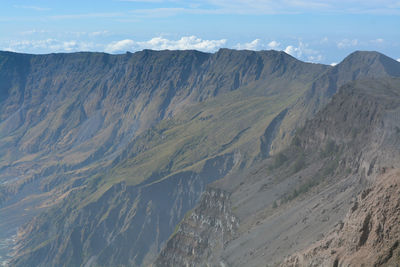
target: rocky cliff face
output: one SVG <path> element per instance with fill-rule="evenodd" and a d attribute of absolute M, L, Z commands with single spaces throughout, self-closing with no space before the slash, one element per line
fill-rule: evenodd
<path fill-rule="evenodd" d="M 321 140 L 331 132 L 335 132 L 335 143 L 347 143 L 346 147 L 352 151 L 340 161 L 343 168 L 349 168 L 368 181 L 368 187 L 358 195 L 347 214 L 325 238 L 306 249 L 293 255 L 285 260 L 282 266 L 353 266 L 357 265 L 374 266 L 396 266 L 400 261 L 398 249 L 399 239 L 399 221 L 400 217 L 399 202 L 399 174 L 400 118 L 400 84 L 395 80 L 387 80 L 385 81 L 368 81 L 358 82 L 357 90 L 349 90 L 353 85 L 348 85 L 341 89 L 344 91 L 333 99 L 344 112 L 334 109 L 331 104 L 321 113 L 334 114 L 339 117 L 336 121 L 342 123 L 336 124 L 331 124 L 331 128 L 323 127 L 324 121 L 319 121 L 314 128 L 310 122 L 304 130 L 310 132 L 316 131 Z M 343 127 L 347 121 L 352 121 L 351 127 Z M 311 143 L 319 142 L 319 139 L 307 140 Z M 343 98 L 339 101 L 339 96 L 343 94 Z M 352 102 L 345 99 L 354 99 Z M 344 138 L 348 136 L 348 141 Z"/>
<path fill-rule="evenodd" d="M 398 169 L 387 169 L 383 174 L 378 177 L 377 181 L 373 186 L 366 189 L 357 197 L 343 221 L 338 224 L 336 228 L 326 237 L 306 250 L 299 252 L 285 260 L 281 266 L 358 266 L 362 265 L 367 266 L 397 266 L 400 262 L 400 173 Z"/>
<path fill-rule="evenodd" d="M 238 227 L 239 223 L 238 219 L 232 214 L 230 202 L 229 193 L 220 189 L 209 187 L 203 194 L 196 208 L 189 212 L 178 226 L 177 230 L 166 244 L 165 247 L 155 262 L 154 266 L 192 266 L 207 265 L 209 261 L 209 257 L 213 255 L 213 251 L 224 246 L 228 241 L 232 239 Z"/>
<path fill-rule="evenodd" d="M 288 110 L 288 112 L 281 122 L 281 126 L 276 136 L 271 144 L 271 152 L 279 151 L 283 148 L 282 144 L 286 144 L 281 140 L 286 140 L 292 136 L 287 134 L 292 132 L 297 128 L 301 128 L 306 120 L 314 116 L 319 111 L 324 108 L 341 86 L 352 81 L 372 78 L 377 79 L 385 77 L 400 77 L 400 67 L 396 61 L 382 54 L 375 52 L 368 52 L 356 51 L 345 58 L 341 63 L 321 74 L 311 85 L 304 94 L 297 101 L 294 107 Z"/>
<path fill-rule="evenodd" d="M 371 180 L 375 180 L 375 176 L 381 172 L 381 168 L 396 165 L 396 159 L 400 156 L 396 148 L 399 142 L 398 137 L 397 130 L 400 126 L 399 116 L 400 112 L 399 105 L 398 79 L 386 79 L 384 80 L 363 80 L 348 84 L 342 87 L 340 93 L 333 97 L 331 102 L 319 115 L 315 120 L 307 122 L 301 133 L 301 137 L 298 140 L 301 146 L 310 151 L 323 144 L 327 146 L 325 149 L 331 150 L 331 153 L 335 153 L 335 146 L 341 146 L 343 150 L 341 157 L 340 166 L 344 169 L 348 168 Z"/>
<path fill-rule="evenodd" d="M 189 256 L 179 262 L 217 266 L 222 263 L 228 266 L 255 266 L 279 264 L 285 257 L 322 239 L 320 247 L 307 250 L 306 256 L 294 256 L 287 261 L 294 264 L 318 266 L 340 263 L 353 265 L 358 259 L 345 258 L 354 250 L 369 242 L 376 244 L 374 250 L 366 249 L 384 255 L 373 257 L 379 262 L 396 249 L 397 234 L 393 234 L 394 239 L 385 238 L 379 233 L 381 245 L 371 234 L 371 240 L 367 242 L 371 227 L 386 229 L 383 225 L 391 229 L 398 219 L 397 203 L 398 201 L 397 186 L 384 182 L 384 188 L 380 182 L 383 173 L 399 168 L 400 122 L 399 118 L 400 96 L 400 81 L 395 79 L 357 81 L 344 86 L 325 108 L 305 124 L 304 128 L 297 133 L 290 147 L 274 157 L 267 160 L 251 170 L 240 175 L 232 175 L 215 182 L 214 186 L 229 192 L 233 216 L 237 217 L 240 223 L 232 239 L 214 250 L 201 261 L 194 262 Z M 338 240 L 332 249 L 324 237 L 343 220 L 348 209 L 355 206 L 360 210 L 358 215 L 353 214 L 342 238 L 355 237 L 342 242 L 353 242 L 353 248 L 345 247 L 337 254 L 329 254 L 345 244 Z M 377 195 L 372 194 L 370 200 L 360 209 L 360 203 L 354 204 L 354 198 L 359 192 L 364 199 L 368 191 L 360 192 L 376 184 Z M 174 255 L 170 247 L 159 255 L 168 259 L 168 255 Z M 174 236 L 168 243 L 179 247 L 178 238 Z M 382 202 L 383 198 L 394 201 L 385 209 Z M 213 236 L 202 236 L 203 240 L 213 243 Z M 217 228 L 211 227 L 202 233 L 211 232 Z M 202 217 L 208 217 L 207 210 L 203 210 Z M 391 172 L 392 181 L 399 178 Z M 318 252 L 327 249 L 319 259 Z M 369 212 L 368 205 L 377 209 Z M 387 224 L 384 223 L 384 216 L 388 216 Z M 185 219 L 182 224 L 189 223 L 190 219 Z M 336 260 L 337 255 L 345 253 Z M 329 255 L 325 262 L 324 255 Z"/>

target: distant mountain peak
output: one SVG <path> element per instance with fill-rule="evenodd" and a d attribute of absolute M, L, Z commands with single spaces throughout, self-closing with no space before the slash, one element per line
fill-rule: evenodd
<path fill-rule="evenodd" d="M 374 63 L 383 65 L 387 69 L 388 73 L 392 68 L 397 69 L 397 74 L 392 75 L 397 77 L 400 73 L 400 63 L 397 61 L 383 54 L 376 51 L 355 51 L 346 57 L 341 63 L 342 64 L 350 64 L 355 65 L 369 63 L 367 64 L 372 64 Z"/>
<path fill-rule="evenodd" d="M 341 63 L 335 66 L 332 70 L 338 73 L 341 78 L 345 82 L 357 79 L 363 79 L 364 77 L 375 78 L 385 77 L 389 76 L 396 77 L 400 76 L 400 63 L 393 59 L 385 55 L 375 51 L 355 51 L 344 59 Z"/>

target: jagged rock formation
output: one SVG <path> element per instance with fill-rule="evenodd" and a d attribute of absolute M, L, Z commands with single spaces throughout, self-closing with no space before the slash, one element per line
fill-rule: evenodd
<path fill-rule="evenodd" d="M 166 244 L 165 248 L 159 256 L 154 265 L 155 266 L 196 266 L 207 261 L 215 249 L 222 247 L 234 236 L 239 224 L 238 220 L 231 212 L 229 193 L 220 189 L 209 187 L 203 194 L 198 206 L 187 214 L 183 222 L 179 224 L 178 228 L 171 238 Z"/>
<path fill-rule="evenodd" d="M 400 168 L 400 134 L 400 79 L 385 79 L 383 80 L 363 80 L 345 85 L 326 107 L 307 123 L 296 135 L 291 146 L 274 157 L 266 160 L 251 170 L 240 175 L 232 175 L 215 182 L 213 186 L 228 191 L 232 207 L 231 216 L 237 217 L 240 223 L 236 233 L 230 241 L 215 249 L 201 261 L 191 261 L 190 256 L 179 260 L 190 265 L 200 264 L 217 266 L 221 263 L 227 266 L 267 266 L 279 264 L 285 257 L 307 247 L 316 241 L 321 239 L 344 218 L 348 209 L 355 206 L 353 199 L 361 191 L 380 181 L 381 174 L 391 169 Z M 381 196 L 373 197 L 362 208 L 357 216 L 352 214 L 353 221 L 349 224 L 345 236 L 354 236 L 351 242 L 360 247 L 377 240 L 368 241 L 367 231 L 362 229 L 372 229 L 370 223 L 375 220 L 374 224 L 379 227 L 378 217 L 383 219 L 383 213 L 387 214 L 388 221 L 384 229 L 396 229 L 390 224 L 398 220 L 398 189 L 377 189 Z M 336 257 L 330 256 L 326 262 L 318 258 L 318 253 L 322 248 L 308 250 L 307 256 L 296 256 L 288 261 L 302 266 L 309 259 L 315 266 L 334 264 Z M 396 247 L 397 234 L 393 234 L 393 239 L 383 238 L 375 251 L 381 253 L 373 259 L 380 261 L 388 256 L 379 256 L 386 251 L 390 254 Z M 393 199 L 392 204 L 381 210 L 383 202 L 371 203 L 383 197 Z M 159 256 L 168 259 L 174 252 L 167 249 Z M 376 208 L 376 216 L 367 212 L 366 205 Z M 212 243 L 212 236 L 202 235 L 202 239 Z M 207 217 L 209 212 L 205 208 L 200 216 Z M 176 244 L 175 235 L 167 244 Z M 345 245 L 341 253 L 350 253 Z M 338 262 L 349 262 L 340 256 Z M 391 173 L 390 179 L 399 179 Z M 357 261 L 348 256 L 352 264 Z M 388 184 L 383 182 L 387 188 L 394 188 Z M 325 248 L 326 242 L 321 242 L 321 246 Z M 202 233 L 213 232 L 209 229 Z M 389 213 L 394 216 L 389 220 Z M 317 260 L 311 261 L 313 255 Z M 328 249 L 326 255 L 332 252 Z M 365 196 L 367 191 L 360 195 Z"/>
<path fill-rule="evenodd" d="M 378 177 L 376 182 L 373 186 L 366 189 L 359 195 L 343 221 L 338 224 L 335 230 L 322 240 L 306 250 L 298 253 L 286 259 L 282 266 L 391 266 L 398 266 L 400 262 L 400 172 L 398 169 L 390 169 Z"/>

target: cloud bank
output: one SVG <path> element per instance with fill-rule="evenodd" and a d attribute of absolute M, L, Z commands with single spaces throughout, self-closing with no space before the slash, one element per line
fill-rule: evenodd
<path fill-rule="evenodd" d="M 309 47 L 309 45 L 300 41 L 297 45 L 288 45 L 283 51 L 290 55 L 291 55 L 299 59 L 301 59 L 312 62 L 321 62 L 324 58 L 324 56 L 318 51 Z"/>
<path fill-rule="evenodd" d="M 145 49 L 162 50 L 189 50 L 191 49 L 209 52 L 215 51 L 225 45 L 227 41 L 226 39 L 214 40 L 206 40 L 199 38 L 195 36 L 186 36 L 176 40 L 171 40 L 161 37 L 156 37 L 151 39 L 147 41 L 136 41 L 129 39 L 113 42 L 106 46 L 105 51 L 109 53 L 115 53 L 129 51 L 133 51 Z"/>
<path fill-rule="evenodd" d="M 240 50 L 260 50 L 261 48 L 261 41 L 260 39 L 256 39 L 251 42 L 242 44 L 238 43 L 238 44 L 233 47 Z"/>

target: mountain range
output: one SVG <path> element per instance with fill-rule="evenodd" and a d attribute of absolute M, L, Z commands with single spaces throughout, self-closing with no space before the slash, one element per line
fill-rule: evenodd
<path fill-rule="evenodd" d="M 306 262 L 307 249 L 324 239 L 329 232 L 344 219 L 342 232 L 349 231 L 354 220 L 345 215 L 355 202 L 356 196 L 376 184 L 390 174 L 388 181 L 395 181 L 399 158 L 399 87 L 400 63 L 377 52 L 354 52 L 335 67 L 302 62 L 280 51 L 242 51 L 222 49 L 215 53 L 204 53 L 196 51 L 156 51 L 148 50 L 120 55 L 85 53 L 34 55 L 0 52 L 0 218 L 0 226 L 1 256 L 15 266 L 197 266 L 201 265 L 252 266 Z M 345 254 L 337 249 L 338 256 L 323 260 L 340 263 Z M 365 205 L 375 200 L 364 197 Z M 379 192 L 369 195 L 378 197 Z M 362 241 L 364 247 L 370 243 Z"/>

